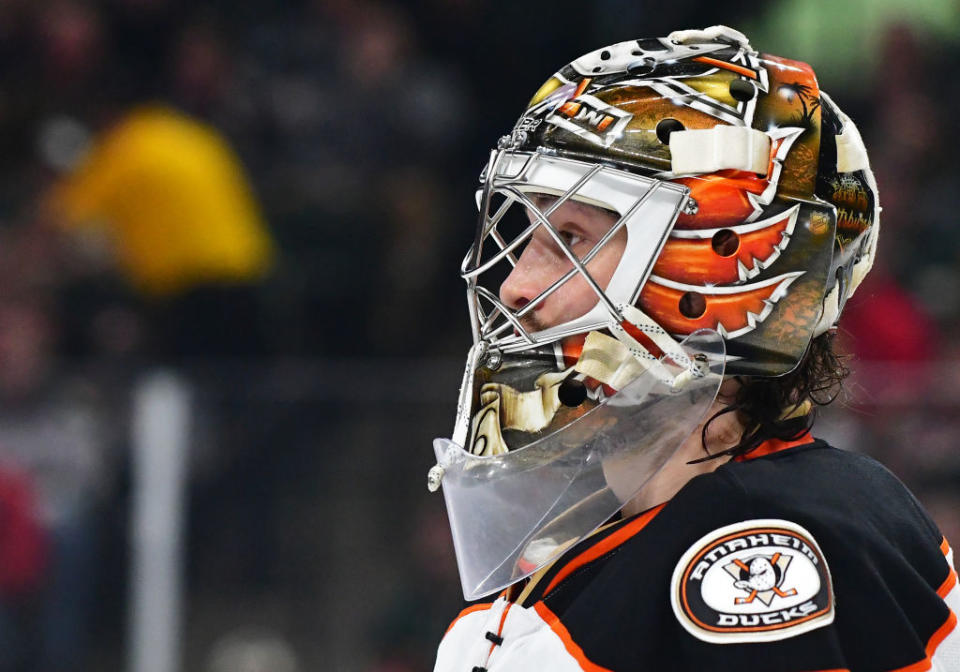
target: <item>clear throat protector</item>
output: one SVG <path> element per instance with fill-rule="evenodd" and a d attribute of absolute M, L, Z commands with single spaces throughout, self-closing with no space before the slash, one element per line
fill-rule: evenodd
<path fill-rule="evenodd" d="M 691 206 L 686 187 L 607 167 L 540 153 L 502 149 L 493 153 L 483 176 L 477 236 L 463 264 L 474 336 L 463 378 L 453 436 L 433 442 L 437 463 L 428 476 L 430 490 L 443 489 L 465 598 L 472 600 L 498 591 L 544 567 L 613 516 L 645 488 L 705 418 L 722 382 L 725 357 L 723 338 L 715 331 L 701 329 L 679 342 L 636 307 L 637 298 L 680 211 Z M 508 306 L 497 291 L 535 235 L 552 243 L 566 266 L 534 297 L 520 305 Z M 581 315 L 543 325 L 533 318 L 552 294 L 574 279 L 589 286 L 597 301 Z M 551 215 L 570 200 L 610 212 L 612 227 L 586 244 L 571 235 Z M 590 275 L 591 262 L 621 230 L 622 255 L 609 277 L 601 281 Z"/>

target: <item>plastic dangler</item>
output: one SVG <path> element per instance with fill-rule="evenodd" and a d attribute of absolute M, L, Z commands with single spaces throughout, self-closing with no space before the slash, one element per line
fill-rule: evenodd
<path fill-rule="evenodd" d="M 722 383 L 725 352 L 722 338 L 715 331 L 701 330 L 683 341 L 684 364 L 665 358 L 659 363 L 686 382 L 678 388 L 648 369 L 610 397 L 565 427 L 521 448 L 501 454 L 482 457 L 470 454 L 449 439 L 437 439 L 434 443 L 459 566 L 464 595 L 468 601 L 493 593 L 536 571 L 589 534 L 634 498 L 702 422 Z"/>

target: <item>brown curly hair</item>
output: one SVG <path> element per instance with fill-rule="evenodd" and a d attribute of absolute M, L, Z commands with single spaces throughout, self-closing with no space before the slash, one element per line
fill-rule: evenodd
<path fill-rule="evenodd" d="M 736 377 L 740 384 L 734 402 L 711 417 L 702 428 L 701 440 L 705 451 L 708 426 L 717 418 L 728 413 L 736 413 L 746 429 L 735 446 L 690 462 L 695 463 L 727 456 L 736 457 L 750 453 L 768 439 L 792 440 L 798 438 L 812 427 L 817 407 L 827 405 L 834 401 L 842 390 L 842 386 L 850 371 L 845 362 L 846 356 L 834 351 L 835 330 L 830 330 L 812 340 L 798 366 L 790 372 L 780 377 Z"/>

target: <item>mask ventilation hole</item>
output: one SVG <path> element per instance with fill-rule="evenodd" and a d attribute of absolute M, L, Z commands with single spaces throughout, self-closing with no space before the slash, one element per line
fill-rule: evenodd
<path fill-rule="evenodd" d="M 647 57 L 626 66 L 628 74 L 636 76 L 643 76 L 652 73 L 655 69 L 657 64 L 657 60 L 651 57 Z"/>
<path fill-rule="evenodd" d="M 688 319 L 696 319 L 702 316 L 706 310 L 706 301 L 702 294 L 695 292 L 686 292 L 681 297 L 678 305 L 681 315 Z"/>
<path fill-rule="evenodd" d="M 756 94 L 756 87 L 750 82 L 743 79 L 736 79 L 730 82 L 729 89 L 730 95 L 737 100 L 743 102 L 751 100 Z"/>
<path fill-rule="evenodd" d="M 587 391 L 583 382 L 571 377 L 567 377 L 559 386 L 557 391 L 559 401 L 564 405 L 570 407 L 576 407 L 583 403 L 587 397 Z"/>
<path fill-rule="evenodd" d="M 669 137 L 672 132 L 684 130 L 684 125 L 676 119 L 670 118 L 660 120 L 656 127 L 656 134 L 661 143 L 665 144 L 669 144 Z"/>
<path fill-rule="evenodd" d="M 729 229 L 722 229 L 712 236 L 711 242 L 712 248 L 716 254 L 722 257 L 729 257 L 733 255 L 738 251 L 740 243 L 739 236 L 733 231 Z"/>
<path fill-rule="evenodd" d="M 611 57 L 611 53 L 607 50 L 605 50 L 600 53 L 600 59 L 605 61 L 610 59 Z"/>

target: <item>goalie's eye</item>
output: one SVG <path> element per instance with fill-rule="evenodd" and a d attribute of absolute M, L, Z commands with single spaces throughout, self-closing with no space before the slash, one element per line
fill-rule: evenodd
<path fill-rule="evenodd" d="M 559 234 L 561 238 L 568 247 L 573 248 L 585 239 L 575 231 L 567 230 L 560 230 Z"/>

